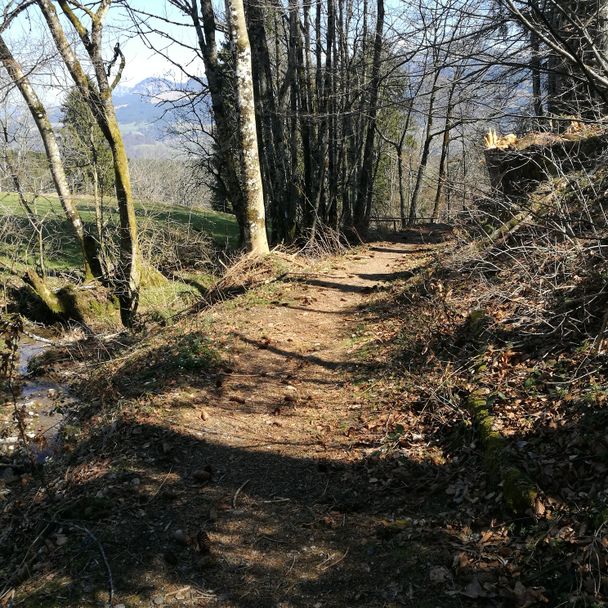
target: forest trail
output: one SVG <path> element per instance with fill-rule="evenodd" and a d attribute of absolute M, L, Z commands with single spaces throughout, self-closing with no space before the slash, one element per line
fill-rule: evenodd
<path fill-rule="evenodd" d="M 101 375 L 122 380 L 135 396 L 127 407 L 119 398 L 112 423 L 91 418 L 89 440 L 80 440 L 72 462 L 58 477 L 64 499 L 52 508 L 65 523 L 57 533 L 68 540 L 53 551 L 42 586 L 35 577 L 18 591 L 26 606 L 43 606 L 51 594 L 54 606 L 96 605 L 108 599 L 108 571 L 113 572 L 113 606 L 195 606 L 304 608 L 414 606 L 436 606 L 429 588 L 429 567 L 452 559 L 441 540 L 446 532 L 439 527 L 427 526 L 429 516 L 443 508 L 444 496 L 433 491 L 448 470 L 413 461 L 402 469 L 403 479 L 378 480 L 369 462 L 387 432 L 394 403 L 377 386 L 383 364 L 366 351 L 366 345 L 383 341 L 374 323 L 390 289 L 431 263 L 444 235 L 411 230 L 404 240 L 369 244 L 286 275 L 282 280 L 196 315 L 172 330 L 211 338 L 211 344 L 222 349 L 224 364 L 217 373 L 159 375 L 158 357 L 168 357 L 173 333 L 132 354 L 133 360 Z M 107 567 L 98 560 L 96 545 L 82 545 L 82 529 L 89 529 L 106 552 Z M 446 597 L 441 606 L 461 605 L 461 601 Z"/>
<path fill-rule="evenodd" d="M 157 507 L 155 530 L 162 529 L 163 564 L 156 558 L 156 572 L 151 576 L 150 594 L 168 605 L 217 605 L 228 607 L 300 607 L 390 606 L 397 598 L 416 597 L 415 606 L 435 605 L 419 588 L 427 585 L 428 555 L 434 549 L 423 540 L 417 552 L 415 540 L 382 556 L 377 535 L 388 519 L 402 518 L 407 499 L 378 491 L 377 479 L 369 478 L 362 461 L 370 450 L 354 431 L 372 411 L 377 413 L 383 407 L 367 394 L 368 382 L 372 383 L 376 363 L 357 355 L 367 341 L 374 339 L 373 304 L 397 280 L 404 280 L 428 263 L 436 246 L 428 243 L 429 235 L 412 231 L 406 240 L 373 243 L 323 265 L 315 272 L 293 273 L 281 284 L 270 303 L 211 313 L 216 328 L 225 333 L 231 361 L 230 373 L 219 376 L 215 384 L 181 399 L 190 403 L 173 422 L 174 436 L 163 435 L 172 455 L 180 451 L 173 468 L 157 478 L 167 488 L 173 480 L 179 488 L 168 512 Z M 182 532 L 187 535 L 188 550 L 195 553 L 188 565 L 184 564 Z M 185 585 L 198 576 L 202 567 L 204 584 Z M 414 579 L 403 578 L 404 568 L 409 568 Z M 200 537 L 201 529 L 206 540 L 202 552 Z M 214 476 L 207 485 L 206 470 Z"/>
<path fill-rule="evenodd" d="M 223 376 L 221 386 L 209 402 L 208 413 L 213 413 L 200 429 L 202 433 L 215 434 L 223 442 L 248 449 L 270 449 L 279 454 L 297 457 L 316 453 L 341 457 L 338 453 L 348 448 L 349 439 L 336 440 L 336 428 L 346 429 L 347 420 L 358 417 L 357 394 L 360 390 L 353 382 L 353 377 L 371 365 L 354 358 L 355 346 L 369 339 L 373 332 L 366 322 L 366 306 L 396 280 L 408 277 L 427 260 L 433 246 L 396 241 L 375 243 L 358 252 L 347 255 L 325 270 L 290 274 L 279 299 L 262 309 L 238 312 L 232 325 L 226 327 L 235 341 L 232 350 L 233 373 Z"/>

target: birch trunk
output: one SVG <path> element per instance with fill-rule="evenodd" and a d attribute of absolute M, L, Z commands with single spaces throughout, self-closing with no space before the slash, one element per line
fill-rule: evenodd
<path fill-rule="evenodd" d="M 227 0 L 227 6 L 230 18 L 231 33 L 234 46 L 239 130 L 241 148 L 240 152 L 242 173 L 241 178 L 246 211 L 245 244 L 250 253 L 267 254 L 269 249 L 266 232 L 264 198 L 258 148 L 252 74 L 251 51 L 246 25 L 243 0 Z"/>

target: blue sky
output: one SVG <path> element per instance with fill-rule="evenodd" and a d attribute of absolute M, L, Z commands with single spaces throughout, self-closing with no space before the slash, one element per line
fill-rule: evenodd
<path fill-rule="evenodd" d="M 170 60 L 155 52 L 138 36 L 134 33 L 132 23 L 123 8 L 114 4 L 110 9 L 106 22 L 104 39 L 106 44 L 105 58 L 110 59 L 114 45 L 119 40 L 127 61 L 121 85 L 131 86 L 144 79 L 153 76 L 169 77 L 179 81 L 185 78 Z M 11 26 L 5 36 L 16 56 L 26 63 L 28 55 L 50 53 L 53 49 L 53 44 L 46 32 L 46 26 L 36 8 L 32 7 L 27 13 L 19 17 Z M 200 74 L 203 70 L 201 61 L 196 59 L 192 51 L 157 35 L 150 35 L 147 42 L 162 51 L 174 61 L 189 66 L 190 71 Z M 131 0 L 131 4 L 134 8 L 165 16 L 174 22 L 188 23 L 177 10 L 164 0 Z M 194 32 L 191 27 L 163 24 L 161 25 L 173 39 L 192 46 L 196 42 Z M 66 31 L 70 31 L 70 27 L 66 25 Z M 0 6 L 5 2 L 0 0 Z"/>
<path fill-rule="evenodd" d="M 178 80 L 185 78 L 172 63 L 161 55 L 151 50 L 141 38 L 133 34 L 131 22 L 121 7 L 115 6 L 110 10 L 107 35 L 109 44 L 113 46 L 115 40 L 120 40 L 127 62 L 124 74 L 124 84 L 134 84 L 145 78 L 152 76 L 168 76 Z M 195 58 L 192 51 L 157 35 L 150 35 L 148 41 L 174 61 L 183 65 L 188 65 L 190 70 L 198 73 L 202 72 L 202 62 Z M 150 13 L 161 15 L 175 22 L 188 24 L 187 20 L 173 7 L 165 0 L 131 0 L 130 4 L 136 9 L 140 9 Z M 158 23 L 167 33 L 171 38 L 191 46 L 196 44 L 195 33 L 191 27 L 184 27 L 163 23 Z"/>

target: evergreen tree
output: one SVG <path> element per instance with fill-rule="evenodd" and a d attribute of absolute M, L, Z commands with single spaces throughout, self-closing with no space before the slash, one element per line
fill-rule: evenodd
<path fill-rule="evenodd" d="M 62 152 L 68 176 L 72 183 L 75 191 L 88 194 L 97 195 L 101 198 L 105 195 L 111 195 L 114 190 L 114 175 L 111 151 L 88 105 L 77 88 L 73 86 L 61 107 L 62 113 Z"/>

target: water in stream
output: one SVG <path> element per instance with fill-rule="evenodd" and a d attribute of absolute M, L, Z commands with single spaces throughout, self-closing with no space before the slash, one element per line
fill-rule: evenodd
<path fill-rule="evenodd" d="M 29 365 L 33 358 L 47 350 L 47 345 L 31 341 L 25 340 L 20 344 L 19 353 L 18 372 L 22 379 L 16 405 L 18 410 L 23 413 L 29 447 L 32 451 L 37 462 L 41 463 L 52 456 L 57 444 L 57 438 L 63 418 L 62 410 L 69 398 L 64 387 L 44 377 L 34 377 L 29 374 Z M 20 438 L 14 416 L 15 410 L 14 404 L 10 400 L 0 407 L 0 460 L 13 459 L 20 450 Z"/>

